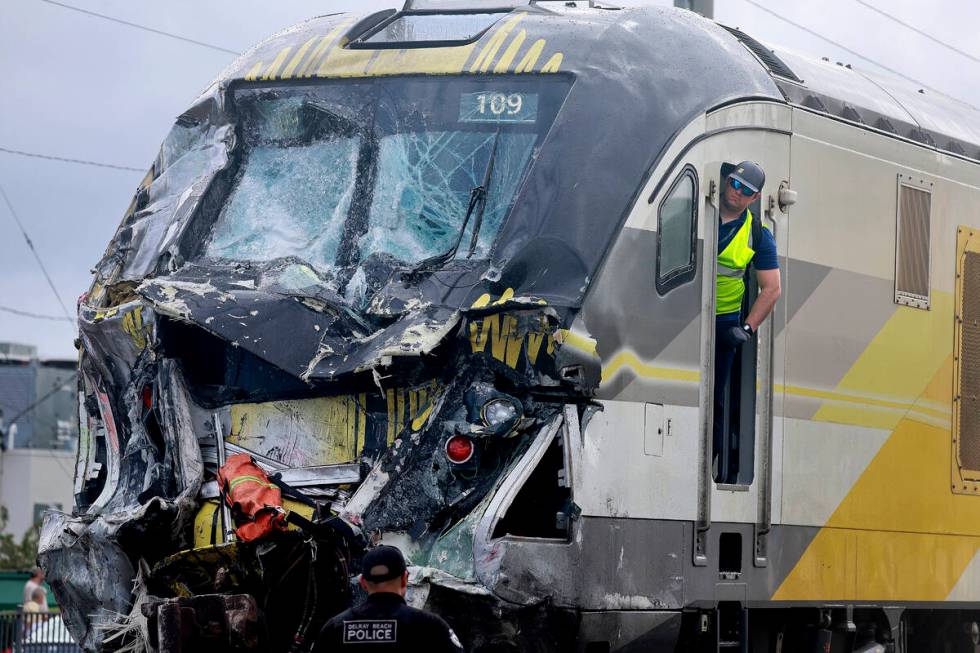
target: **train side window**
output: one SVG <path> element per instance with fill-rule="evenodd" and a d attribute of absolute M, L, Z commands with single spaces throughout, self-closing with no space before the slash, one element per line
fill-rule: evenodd
<path fill-rule="evenodd" d="M 656 285 L 657 291 L 663 294 L 695 277 L 696 250 L 697 208 L 696 202 L 698 181 L 696 172 L 692 166 L 686 166 L 675 179 L 658 209 L 658 239 Z"/>
<path fill-rule="evenodd" d="M 906 175 L 898 174 L 897 226 L 895 281 L 895 303 L 922 309 L 930 309 L 930 216 L 932 183 Z"/>

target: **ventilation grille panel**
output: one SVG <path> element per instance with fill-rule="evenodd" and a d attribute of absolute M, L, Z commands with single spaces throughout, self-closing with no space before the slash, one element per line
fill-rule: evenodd
<path fill-rule="evenodd" d="M 925 187 L 912 187 L 910 178 L 899 175 L 898 216 L 895 281 L 895 299 L 896 303 L 924 309 L 929 309 L 930 285 L 930 220 L 931 194 Z M 922 186 L 926 183 L 918 181 L 917 185 Z"/>
<path fill-rule="evenodd" d="M 961 280 L 962 286 L 960 313 L 961 319 L 958 357 L 959 361 L 958 377 L 959 399 L 957 426 L 959 434 L 959 452 L 961 464 L 966 469 L 980 471 L 980 253 L 967 251 L 964 255 Z"/>
<path fill-rule="evenodd" d="M 767 67 L 771 74 L 799 83 L 803 81 L 780 59 L 769 49 L 752 37 L 746 34 L 738 29 L 722 25 L 722 27 L 733 35 L 759 59 Z"/>

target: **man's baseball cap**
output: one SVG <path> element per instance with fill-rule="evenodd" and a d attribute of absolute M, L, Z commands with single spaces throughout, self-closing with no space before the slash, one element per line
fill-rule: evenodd
<path fill-rule="evenodd" d="M 759 165 L 750 161 L 743 161 L 735 166 L 731 171 L 728 176 L 738 180 L 749 188 L 754 192 L 759 192 L 763 188 L 765 181 L 765 173 Z"/>
<path fill-rule="evenodd" d="M 362 577 L 369 582 L 378 583 L 390 580 L 401 576 L 406 571 L 406 565 L 404 557 L 399 549 L 393 546 L 381 545 L 369 550 L 365 555 L 362 561 Z"/>

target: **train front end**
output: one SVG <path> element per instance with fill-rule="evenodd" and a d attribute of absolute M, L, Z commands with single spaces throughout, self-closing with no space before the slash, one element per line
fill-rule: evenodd
<path fill-rule="evenodd" d="M 703 28 L 670 14 L 561 6 L 450 12 L 383 12 L 362 18 L 328 15 L 279 34 L 241 57 L 178 120 L 140 186 L 79 307 L 81 432 L 73 514 L 50 514 L 43 525 L 41 556 L 71 632 L 86 650 L 201 650 L 304 650 L 326 619 L 353 600 L 350 581 L 365 547 L 379 541 L 400 545 L 412 563 L 410 601 L 445 615 L 472 650 L 505 643 L 526 650 L 556 650 L 575 639 L 578 604 L 554 600 L 556 583 L 587 583 L 556 562 L 587 543 L 576 541 L 575 450 L 601 374 L 595 344 L 569 330 L 606 251 L 672 133 L 703 105 L 703 93 L 678 73 L 665 80 L 678 88 L 671 98 L 652 92 L 665 78 L 653 63 L 683 40 L 694 43 Z M 303 519 L 254 542 L 232 536 L 237 516 L 224 508 L 214 478 L 224 459 L 242 452 L 283 485 L 283 509 Z M 733 94 L 721 79 L 711 92 Z"/>

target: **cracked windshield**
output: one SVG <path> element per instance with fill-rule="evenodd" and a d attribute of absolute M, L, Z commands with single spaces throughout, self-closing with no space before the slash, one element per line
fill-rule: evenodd
<path fill-rule="evenodd" d="M 237 178 L 214 227 L 205 253 L 211 258 L 262 261 L 296 256 L 329 276 L 338 268 L 374 260 L 396 266 L 412 266 L 436 257 L 486 259 L 530 163 L 536 146 L 544 135 L 567 88 L 561 80 L 508 82 L 464 79 L 452 83 L 399 80 L 240 90 L 235 95 L 244 141 Z"/>

